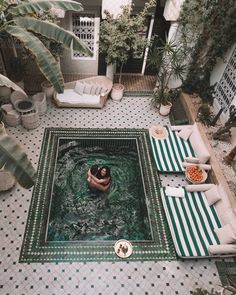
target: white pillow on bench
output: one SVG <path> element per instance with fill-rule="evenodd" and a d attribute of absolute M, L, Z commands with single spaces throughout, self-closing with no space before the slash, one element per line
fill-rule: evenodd
<path fill-rule="evenodd" d="M 220 228 L 217 228 L 214 230 L 220 242 L 220 244 L 228 244 L 235 243 L 236 241 L 236 236 L 230 224 L 227 224 Z"/>
<path fill-rule="evenodd" d="M 210 159 L 210 154 L 203 140 L 196 124 L 197 123 L 195 123 L 192 128 L 192 132 L 189 138 L 190 142 L 195 153 L 197 158 L 199 159 L 200 163 L 204 164 L 205 163 Z"/>
<path fill-rule="evenodd" d="M 222 244 L 218 245 L 210 245 L 208 248 L 209 253 L 212 254 L 235 254 L 236 252 L 236 244 Z"/>
<path fill-rule="evenodd" d="M 82 95 L 84 91 L 85 85 L 85 83 L 77 81 L 76 82 L 74 90 L 77 94 Z"/>

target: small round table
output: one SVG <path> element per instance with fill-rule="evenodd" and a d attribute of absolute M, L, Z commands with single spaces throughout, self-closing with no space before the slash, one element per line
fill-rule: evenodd
<path fill-rule="evenodd" d="M 22 115 L 36 111 L 35 110 L 35 106 L 33 101 L 29 100 L 20 100 L 15 103 L 15 109 Z"/>

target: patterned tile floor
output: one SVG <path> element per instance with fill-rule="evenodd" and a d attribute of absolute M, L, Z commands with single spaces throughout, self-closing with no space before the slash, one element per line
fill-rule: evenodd
<path fill-rule="evenodd" d="M 27 264 L 18 262 L 32 193 L 32 189 L 26 190 L 17 185 L 10 191 L 6 193 L 0 193 L 0 295 L 33 295 L 37 294 L 42 295 L 67 295 L 71 294 L 80 295 L 123 295 L 179 294 L 183 295 L 189 294 L 192 289 L 198 287 L 219 289 L 220 281 L 214 261 L 222 261 L 218 259 L 182 260 L 172 261 L 121 262 L 54 263 L 35 263 Z M 168 118 L 159 118 L 158 112 L 151 107 L 150 98 L 134 97 L 124 97 L 122 102 L 118 104 L 109 100 L 103 110 L 83 109 L 57 109 L 48 101 L 49 108 L 47 114 L 41 118 L 41 125 L 35 130 L 27 131 L 21 126 L 16 128 L 12 127 L 7 129 L 25 149 L 36 168 L 38 162 L 44 129 L 45 127 L 118 128 L 147 128 L 154 124 L 169 124 Z M 172 175 L 161 175 L 162 185 L 181 185 L 185 184 L 184 176 Z"/>

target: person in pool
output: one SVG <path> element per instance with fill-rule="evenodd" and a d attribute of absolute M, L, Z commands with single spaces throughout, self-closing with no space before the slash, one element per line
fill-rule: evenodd
<path fill-rule="evenodd" d="M 88 182 L 89 188 L 93 190 L 106 191 L 110 188 L 111 180 L 110 168 L 107 166 L 103 166 L 100 168 L 99 169 L 97 165 L 93 165 L 89 170 L 88 172 L 88 176 L 87 180 Z"/>

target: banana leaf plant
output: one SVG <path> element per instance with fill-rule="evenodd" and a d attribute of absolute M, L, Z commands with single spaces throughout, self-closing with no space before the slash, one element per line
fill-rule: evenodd
<path fill-rule="evenodd" d="M 25 49 L 29 51 L 33 55 L 40 70 L 48 81 L 52 84 L 58 93 L 62 93 L 64 89 L 63 77 L 57 61 L 50 51 L 39 38 L 47 38 L 62 45 L 66 48 L 73 48 L 73 50 L 81 52 L 91 56 L 93 54 L 88 47 L 77 37 L 73 33 L 62 28 L 56 24 L 47 20 L 43 20 L 40 16 L 44 13 L 48 13 L 52 9 L 59 9 L 65 11 L 82 11 L 83 9 L 81 4 L 75 1 L 24 1 L 20 1 L 0 0 L 0 40 L 2 44 L 7 40 L 17 39 Z M 0 80 L 0 84 L 1 86 L 4 82 L 1 75 Z"/>
<path fill-rule="evenodd" d="M 21 148 L 4 130 L 4 128 L 0 128 L 0 169 L 4 169 L 10 172 L 16 179 L 21 186 L 27 189 L 33 186 L 35 180 L 36 172 L 29 159 L 28 159 L 26 154 Z"/>

